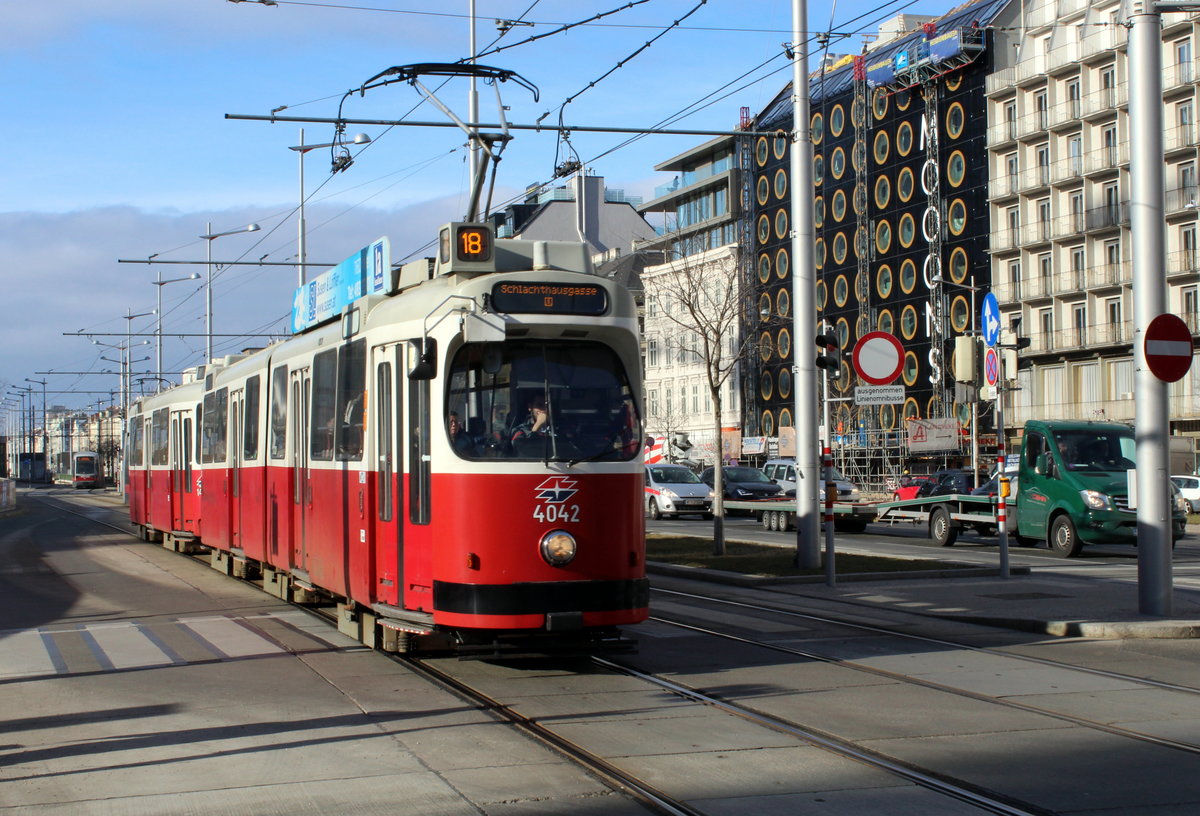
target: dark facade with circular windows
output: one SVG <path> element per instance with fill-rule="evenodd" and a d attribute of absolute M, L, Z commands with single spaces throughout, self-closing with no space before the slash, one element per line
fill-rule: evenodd
<path fill-rule="evenodd" d="M 969 407 L 955 402 L 952 360 L 954 338 L 976 327 L 978 305 L 990 285 L 985 79 L 990 61 L 986 47 L 975 59 L 910 87 L 870 84 L 850 63 L 811 79 L 811 120 L 814 160 L 816 295 L 819 320 L 837 333 L 845 361 L 841 372 L 828 378 L 833 433 L 848 445 L 876 445 L 880 433 L 898 435 L 906 419 L 954 416 L 966 427 L 970 419 Z M 776 227 L 790 216 L 790 195 L 799 191 L 786 180 L 790 156 L 765 138 L 753 155 L 757 205 L 751 216 L 760 226 L 755 233 L 759 272 L 753 279 L 759 311 L 754 329 L 760 348 L 751 377 L 759 385 L 745 407 L 746 427 L 768 436 L 777 432 L 781 415 L 790 419 L 795 407 L 791 358 L 781 357 L 781 331 L 800 353 L 818 353 L 812 338 L 790 338 L 793 317 L 779 308 L 780 293 L 793 287 L 790 235 Z M 859 407 L 852 401 L 858 381 L 850 366 L 850 353 L 858 339 L 869 331 L 887 331 L 901 340 L 906 352 L 898 385 L 905 387 L 903 404 Z M 792 130 L 791 90 L 786 88 L 755 122 L 758 130 Z M 788 271 L 777 275 L 782 257 Z M 769 257 L 769 275 L 761 268 Z M 764 204 L 763 186 L 770 191 Z"/>

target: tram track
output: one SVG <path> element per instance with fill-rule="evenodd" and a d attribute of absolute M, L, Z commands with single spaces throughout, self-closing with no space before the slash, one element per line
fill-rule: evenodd
<path fill-rule="evenodd" d="M 1185 694 L 1200 695 L 1200 687 L 1165 682 L 1128 674 L 988 647 L 892 629 L 874 624 L 858 623 L 811 612 L 803 612 L 778 606 L 740 601 L 654 587 L 651 592 L 736 608 L 741 610 L 764 613 L 829 625 L 864 633 L 884 636 L 921 644 L 975 652 L 1052 668 L 1075 672 Z M 828 662 L 835 659 L 825 656 L 805 655 Z M 854 603 L 851 601 L 839 601 L 839 603 Z"/>
<path fill-rule="evenodd" d="M 736 695 L 709 692 L 637 667 L 635 657 L 621 663 L 594 657 L 592 665 L 607 672 L 619 673 L 663 692 L 774 734 L 781 734 L 845 760 L 862 765 L 985 813 L 1045 815 L 1056 811 L 949 773 L 935 772 L 915 762 L 865 746 L 861 740 L 836 735 L 836 729 L 814 727 L 740 702 Z M 605 751 L 589 748 L 586 740 L 572 739 L 553 723 L 555 718 L 526 713 L 519 694 L 496 678 L 479 685 L 453 671 L 454 662 L 402 656 L 389 656 L 408 670 L 449 691 L 593 774 L 613 790 L 640 802 L 652 812 L 672 814 L 705 814 L 690 802 L 689 788 L 684 779 L 656 777 L 653 785 L 638 773 L 636 757 L 605 755 Z M 762 641 L 657 615 L 651 620 L 703 636 L 735 640 L 745 645 L 831 665 L 982 702 L 1047 717 L 1122 738 L 1139 739 L 1159 747 L 1200 754 L 1200 746 L 1145 734 L 1011 700 L 999 700 L 990 696 L 808 650 Z M 725 605 L 756 614 L 768 614 L 851 629 L 864 634 L 901 638 L 937 647 L 969 650 L 1064 670 L 1071 670 L 1185 694 L 1200 694 L 1200 689 L 961 643 L 795 610 L 670 591 L 672 596 L 691 601 Z M 132 535 L 127 529 L 55 502 L 57 506 L 100 525 Z M 306 605 L 295 606 L 337 627 L 333 610 Z M 605 716 L 602 710 L 589 711 L 583 703 L 574 718 Z"/>

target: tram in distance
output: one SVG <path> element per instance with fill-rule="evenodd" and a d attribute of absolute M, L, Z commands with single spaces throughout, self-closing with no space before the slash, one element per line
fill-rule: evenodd
<path fill-rule="evenodd" d="M 463 655 L 495 656 L 629 648 L 631 644 L 618 627 L 645 620 L 649 604 L 641 498 L 641 376 L 636 308 L 628 289 L 593 272 L 586 243 L 495 239 L 490 224 L 454 223 L 441 230 L 438 257 L 385 268 L 390 280 L 289 339 L 190 371 L 182 385 L 139 400 L 131 409 L 128 491 L 131 519 L 142 537 L 179 551 L 208 550 L 213 566 L 232 575 L 261 579 L 264 590 L 290 601 L 337 603 L 340 628 L 374 647 L 396 652 L 453 648 Z"/>

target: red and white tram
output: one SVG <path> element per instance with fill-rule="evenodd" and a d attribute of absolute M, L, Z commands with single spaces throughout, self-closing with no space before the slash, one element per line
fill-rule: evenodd
<path fill-rule="evenodd" d="M 233 575 L 262 575 L 264 589 L 289 599 L 337 601 L 342 626 L 372 645 L 398 650 L 452 645 L 464 653 L 498 654 L 625 645 L 617 627 L 645 620 L 648 609 L 642 513 L 641 390 L 637 315 L 627 289 L 592 273 L 586 244 L 494 239 L 489 225 L 458 223 L 442 229 L 439 258 L 376 268 L 376 293 L 349 299 L 325 322 L 312 308 L 318 280 L 296 297 L 314 326 L 268 348 L 215 362 L 178 387 L 138 401 L 130 411 L 130 518 L 143 535 L 178 549 L 198 543 L 212 552 L 213 565 Z M 350 292 L 371 291 L 366 265 Z M 460 433 L 451 438 L 451 414 Z"/>

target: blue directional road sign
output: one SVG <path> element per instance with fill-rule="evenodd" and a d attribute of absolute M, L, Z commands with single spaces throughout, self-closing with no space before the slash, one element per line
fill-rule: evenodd
<path fill-rule="evenodd" d="M 998 343 L 1001 324 L 1000 312 L 997 298 L 994 294 L 989 292 L 984 297 L 981 309 L 982 334 L 985 344 L 989 347 L 993 347 Z"/>

